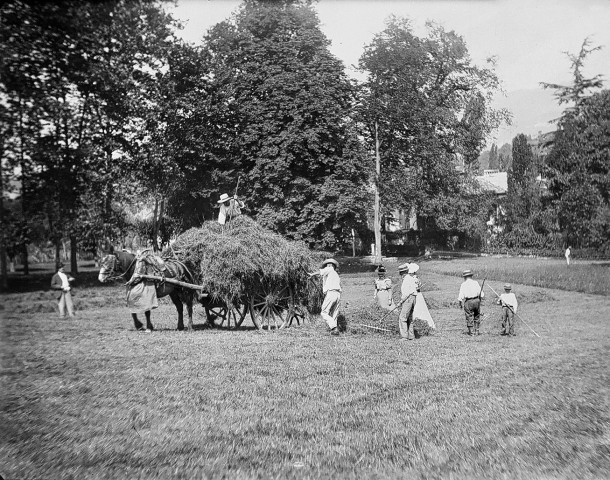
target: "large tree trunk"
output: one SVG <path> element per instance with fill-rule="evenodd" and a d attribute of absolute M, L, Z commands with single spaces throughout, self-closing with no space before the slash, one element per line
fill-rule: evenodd
<path fill-rule="evenodd" d="M 4 191 L 3 172 L 0 164 L 0 226 L 4 232 L 0 236 L 0 289 L 5 292 L 8 288 L 7 256 L 6 247 L 6 229 L 4 225 L 4 208 L 3 203 Z"/>
<path fill-rule="evenodd" d="M 157 218 L 159 207 L 159 202 L 157 197 L 155 197 L 155 204 L 153 216 L 153 222 L 152 243 L 153 251 L 156 252 L 158 251 L 157 239 L 158 235 L 158 216 Z"/>
<path fill-rule="evenodd" d="M 72 234 L 70 237 L 70 256 L 71 272 L 73 275 L 78 274 L 77 251 L 77 241 L 76 236 Z"/>
<path fill-rule="evenodd" d="M 375 146 L 376 168 L 375 180 L 374 184 L 375 192 L 374 215 L 375 252 L 375 261 L 377 264 L 381 264 L 382 257 L 381 252 L 381 229 L 379 185 L 380 179 L 380 146 L 378 132 L 378 125 L 375 121 Z"/>
<path fill-rule="evenodd" d="M 159 215 L 157 225 L 157 237 L 155 237 L 155 245 L 158 247 L 156 251 L 160 251 L 162 248 L 162 240 L 160 245 L 157 244 L 158 235 L 161 230 L 163 226 L 164 218 L 165 202 L 165 198 L 161 197 L 160 207 L 159 211 Z"/>
<path fill-rule="evenodd" d="M 61 243 L 62 245 L 61 239 L 55 239 L 55 261 L 56 265 L 61 262 Z"/>

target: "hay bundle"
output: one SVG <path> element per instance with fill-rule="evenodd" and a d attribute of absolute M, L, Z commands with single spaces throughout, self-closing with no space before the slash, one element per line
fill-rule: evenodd
<path fill-rule="evenodd" d="M 365 306 L 353 308 L 346 312 L 344 329 L 351 333 L 364 334 L 399 335 L 399 330 L 397 318 L 398 313 L 390 313 L 388 316 L 388 310 L 382 308 L 376 301 Z M 398 308 L 395 312 L 399 312 Z"/>
<path fill-rule="evenodd" d="M 193 228 L 181 234 L 172 246 L 172 251 L 163 252 L 168 256 L 174 254 L 192 270 L 196 283 L 202 286 L 212 296 L 229 304 L 239 302 L 261 292 L 279 291 L 285 287 L 289 287 L 297 304 L 305 307 L 312 313 L 319 311 L 322 299 L 320 282 L 310 278 L 307 273 L 318 269 L 321 256 L 309 250 L 304 243 L 289 240 L 261 226 L 249 217 L 242 215 L 223 226 L 214 221 L 207 221 L 199 228 Z"/>
<path fill-rule="evenodd" d="M 399 335 L 400 333 L 398 322 L 398 317 L 400 313 L 401 307 L 396 308 L 393 312 L 388 314 L 388 310 L 381 308 L 376 301 L 366 306 L 357 308 L 349 311 L 346 316 L 346 329 L 354 333 L 360 333 L 394 335 Z M 417 299 L 412 322 L 415 335 L 417 338 L 434 334 L 436 327 L 427 309 L 425 300 L 420 292 Z"/>

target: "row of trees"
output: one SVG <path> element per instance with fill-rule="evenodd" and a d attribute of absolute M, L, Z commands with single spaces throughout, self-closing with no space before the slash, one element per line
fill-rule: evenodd
<path fill-rule="evenodd" d="M 365 238 L 371 230 L 367 218 L 374 210 L 373 232 L 379 237 L 381 218 L 395 210 L 416 211 L 426 230 L 483 236 L 491 199 L 481 195 L 472 177 L 488 135 L 506 118 L 506 112 L 490 109 L 490 99 L 499 86 L 492 60 L 484 67 L 473 65 L 462 37 L 430 23 L 426 37 L 416 37 L 408 20 L 393 17 L 364 50 L 358 65 L 367 79 L 359 83 L 347 77 L 343 63 L 331 54 L 313 5 L 305 0 L 270 2 L 245 0 L 234 16 L 208 30 L 200 46 L 186 44 L 175 35 L 179 26 L 158 1 L 145 0 L 94 2 L 65 1 L 52 3 L 14 0 L 0 6 L 0 151 L 2 158 L 2 272 L 6 280 L 6 248 L 21 252 L 27 274 L 27 244 L 49 239 L 58 251 L 63 239 L 70 238 L 73 272 L 77 270 L 75 251 L 95 248 L 103 241 L 116 241 L 131 224 L 156 243 L 214 216 L 217 196 L 236 191 L 247 199 L 248 213 L 269 228 L 318 248 L 336 248 L 358 231 Z M 581 66 L 588 51 L 586 47 L 575 60 L 575 86 L 556 87 L 562 101 L 570 101 L 544 168 L 550 194 L 542 198 L 531 181 L 540 172 L 524 137 L 513 141 L 508 208 L 508 231 L 566 232 L 573 244 L 601 246 L 608 231 L 607 91 L 589 96 L 588 90 L 601 87 L 600 79 L 582 79 Z M 466 165 L 466 176 L 456 175 L 456 160 Z M 150 211 L 149 222 L 135 221 L 142 210 Z M 8 204 L 8 193 L 18 197 Z"/>
<path fill-rule="evenodd" d="M 125 229 L 129 213 L 146 206 L 153 212 L 148 235 L 155 242 L 212 217 L 217 195 L 236 189 L 246 198 L 250 214 L 265 226 L 315 247 L 334 248 L 350 236 L 351 230 L 366 231 L 375 191 L 379 206 L 374 231 L 379 231 L 381 216 L 395 209 L 415 209 L 436 228 L 469 229 L 462 214 L 465 185 L 453 168 L 456 157 L 472 165 L 490 133 L 505 116 L 489 108 L 489 101 L 498 84 L 491 61 L 485 68 L 473 65 L 462 37 L 430 23 L 428 37 L 416 37 L 409 21 L 393 17 L 363 53 L 359 65 L 368 80 L 359 84 L 347 77 L 343 63 L 331 54 L 312 3 L 302 0 L 271 2 L 245 0 L 236 15 L 209 30 L 200 45 L 185 44 L 176 35 L 178 24 L 157 1 L 39 2 L 16 0 L 0 6 L 0 138 L 3 194 L 15 190 L 19 201 L 2 208 L 3 246 L 21 251 L 27 273 L 27 243 L 50 239 L 58 251 L 62 238 L 71 238 L 72 270 L 76 271 L 76 248 L 93 248 L 102 240 L 115 240 Z"/>

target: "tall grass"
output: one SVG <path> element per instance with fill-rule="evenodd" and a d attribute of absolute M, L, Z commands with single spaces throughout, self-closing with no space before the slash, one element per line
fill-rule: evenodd
<path fill-rule="evenodd" d="M 486 278 L 500 281 L 593 294 L 610 295 L 610 262 L 574 262 L 568 267 L 565 260 L 561 261 L 557 259 L 517 258 L 495 257 L 479 257 L 475 258 L 446 261 L 432 261 L 425 264 L 426 269 L 448 275 L 461 276 L 463 270 L 468 268 L 474 271 L 479 280 Z"/>

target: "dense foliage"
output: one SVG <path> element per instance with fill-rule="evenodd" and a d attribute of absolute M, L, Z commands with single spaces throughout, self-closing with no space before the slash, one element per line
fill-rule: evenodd
<path fill-rule="evenodd" d="M 378 141 L 381 160 L 381 170 L 379 181 L 382 209 L 386 213 L 395 209 L 410 211 L 415 208 L 419 216 L 427 219 L 427 224 L 455 224 L 452 208 L 456 200 L 463 206 L 469 201 L 464 197 L 471 193 L 466 175 L 466 183 L 456 172 L 456 164 L 461 161 L 469 172 L 476 171 L 478 157 L 488 135 L 505 116 L 505 112 L 495 111 L 489 107 L 492 94 L 498 86 L 498 80 L 493 71 L 493 62 L 483 68 L 473 65 L 464 40 L 453 31 L 447 32 L 440 26 L 429 24 L 427 38 L 416 37 L 408 20 L 391 18 L 384 29 L 365 50 L 360 60 L 360 68 L 369 75 L 362 88 L 358 117 L 363 127 L 363 134 L 371 152 Z M 457 230 L 466 231 L 468 218 L 457 216 L 466 222 L 456 225 Z"/>
<path fill-rule="evenodd" d="M 261 1 L 245 0 L 233 16 L 208 30 L 199 46 L 187 45 L 175 36 L 179 26 L 160 1 L 42 2 L 14 0 L 0 6 L 0 114 L 2 274 L 6 279 L 6 254 L 20 252 L 27 273 L 27 244 L 51 242 L 57 252 L 69 239 L 75 273 L 77 249 L 95 250 L 107 241 L 117 243 L 128 231 L 161 243 L 216 216 L 216 201 L 221 193 L 238 194 L 246 200 L 246 211 L 263 226 L 317 248 L 338 249 L 351 237 L 352 229 L 368 240 L 371 234 L 372 191 L 378 192 L 381 215 L 415 211 L 424 230 L 461 238 L 464 244 L 477 249 L 486 234 L 485 220 L 497 205 L 474 184 L 472 175 L 488 166 L 510 171 L 506 236 L 545 235 L 584 247 L 603 248 L 609 244 L 608 169 L 608 91 L 589 93 L 601 86 L 600 78 L 584 79 L 580 69 L 589 50 L 587 42 L 573 61 L 575 78 L 573 86 L 548 85 L 557 89 L 559 101 L 569 104 L 543 166 L 519 136 L 511 146 L 495 147 L 485 160 L 480 154 L 490 133 L 508 116 L 490 108 L 491 97 L 499 85 L 491 62 L 482 68 L 472 63 L 464 40 L 456 33 L 429 23 L 427 37 L 418 37 L 407 19 L 391 18 L 365 49 L 358 65 L 367 78 L 361 83 L 348 79 L 343 63 L 332 55 L 312 2 L 304 0 Z M 547 181 L 546 193 L 533 181 L 540 172 Z M 463 166 L 464 175 L 456 174 L 456 166 Z"/>

